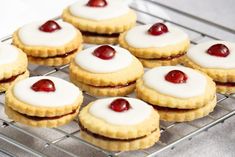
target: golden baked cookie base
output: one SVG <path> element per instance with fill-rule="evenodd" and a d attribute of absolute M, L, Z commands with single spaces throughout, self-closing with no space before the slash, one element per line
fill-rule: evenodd
<path fill-rule="evenodd" d="M 119 42 L 120 46 L 128 50 L 134 55 L 137 57 L 142 58 L 149 59 L 160 58 L 178 55 L 179 54 L 184 54 L 188 49 L 190 45 L 190 43 L 189 39 L 188 39 L 176 44 L 163 47 L 157 48 L 136 48 L 131 46 L 126 42 L 125 37 L 127 32 L 123 32 L 125 33 L 121 33 L 119 37 Z"/>
<path fill-rule="evenodd" d="M 24 72 L 27 70 L 28 62 L 28 60 L 26 54 L 24 53 L 19 49 L 18 49 L 20 53 L 19 53 L 17 58 L 16 61 L 8 64 L 1 65 L 0 68 L 0 80 L 11 78 L 13 76 L 15 76 Z"/>
<path fill-rule="evenodd" d="M 207 85 L 205 91 L 205 92 L 203 95 L 185 99 L 178 98 L 166 95 L 152 89 L 144 85 L 144 83 L 142 79 L 137 80 L 136 89 L 136 96 L 141 99 L 153 105 L 157 105 L 163 107 L 175 108 L 184 109 L 189 109 L 198 108 L 203 106 L 213 99 L 213 98 L 216 93 L 216 89 L 215 84 L 212 80 L 211 78 L 204 74 L 202 74 L 206 77 L 207 81 Z"/>
<path fill-rule="evenodd" d="M 201 118 L 207 115 L 211 112 L 212 112 L 214 108 L 216 105 L 216 96 L 215 97 L 212 101 L 208 102 L 208 104 L 205 104 L 203 107 L 199 108 L 186 110 L 170 109 L 165 108 L 157 109 L 158 112 L 160 116 L 160 119 L 165 121 L 172 122 L 179 122 L 190 121 Z"/>
<path fill-rule="evenodd" d="M 82 92 L 81 94 L 74 104 L 71 104 L 66 106 L 60 107 L 55 107 L 51 108 L 49 107 L 39 107 L 30 105 L 23 102 L 19 100 L 14 96 L 12 87 L 11 87 L 6 91 L 5 98 L 5 104 L 12 108 L 14 110 L 20 113 L 25 114 L 30 116 L 45 117 L 52 117 L 64 115 L 72 112 L 78 108 L 82 103 L 83 99 Z"/>
<path fill-rule="evenodd" d="M 90 135 L 83 131 L 81 131 L 81 137 L 88 142 L 101 148 L 106 150 L 113 151 L 128 151 L 141 149 L 145 149 L 150 147 L 156 143 L 159 139 L 160 135 L 159 128 L 158 130 L 143 138 L 130 141 L 123 141 L 107 140 L 96 138 Z"/>
<path fill-rule="evenodd" d="M 41 120 L 37 120 L 31 119 L 15 111 L 6 105 L 5 106 L 5 112 L 7 116 L 11 119 L 15 121 L 29 126 L 36 127 L 46 127 L 51 128 L 61 126 L 66 124 L 70 122 L 78 115 L 79 109 L 79 108 L 77 109 L 75 113 L 64 116 L 60 118 L 55 119 Z"/>
<path fill-rule="evenodd" d="M 82 90 L 85 91 L 91 95 L 96 96 L 124 96 L 129 94 L 134 91 L 135 87 L 135 83 L 132 84 L 124 87 L 116 87 L 118 88 L 112 87 L 114 88 L 110 87 L 97 87 L 81 83 L 82 82 L 78 82 L 74 79 L 70 79 L 74 81 L 71 81 Z"/>
<path fill-rule="evenodd" d="M 218 69 L 208 68 L 204 68 L 200 66 L 195 63 L 190 59 L 187 57 L 185 57 L 183 64 L 186 66 L 196 69 L 197 69 L 204 72 L 210 76 L 213 80 L 220 82 L 235 82 L 235 69 Z"/>
<path fill-rule="evenodd" d="M 22 80 L 28 77 L 29 77 L 29 72 L 27 69 L 24 73 L 24 74 L 17 76 L 18 77 L 14 80 L 9 82 L 4 83 L 0 83 L 0 92 L 4 92 L 5 91 L 11 86 L 20 80 Z"/>
<path fill-rule="evenodd" d="M 235 86 L 228 86 L 216 85 L 217 92 L 223 94 L 231 94 L 235 93 Z"/>
<path fill-rule="evenodd" d="M 71 60 L 75 57 L 76 53 L 80 52 L 81 51 L 83 46 L 81 45 L 78 49 L 77 51 L 72 54 L 70 54 L 66 57 L 62 57 L 48 58 L 41 58 L 29 56 L 28 57 L 29 62 L 35 64 L 39 65 L 52 66 L 60 66 L 65 65 L 71 62 Z"/>
<path fill-rule="evenodd" d="M 183 58 L 184 60 L 184 54 L 183 56 L 175 58 L 173 58 L 169 60 L 160 60 L 148 59 L 144 59 L 138 58 L 143 65 L 143 66 L 147 68 L 151 68 L 161 66 L 177 65 L 182 63 Z"/>
<path fill-rule="evenodd" d="M 76 64 L 74 60 L 71 63 L 69 69 L 70 73 L 70 77 L 73 83 L 74 82 L 82 82 L 82 83 L 91 85 L 96 86 L 110 86 L 125 85 L 130 82 L 132 82 L 136 80 L 140 77 L 142 76 L 143 72 L 144 72 L 143 67 L 139 60 L 133 56 L 133 62 L 131 65 L 124 69 L 120 70 L 116 72 L 110 73 L 92 73 L 87 71 L 83 69 L 78 65 Z"/>
<path fill-rule="evenodd" d="M 153 110 L 151 115 L 145 120 L 143 122 L 136 125 L 127 126 L 125 125 L 113 125 L 106 122 L 101 119 L 99 119 L 95 117 L 89 113 L 89 110 L 93 102 L 89 104 L 80 111 L 79 118 L 80 124 L 85 128 L 91 132 L 95 134 L 101 135 L 107 137 L 115 139 L 127 139 L 136 138 L 151 134 L 152 132 L 158 128 L 159 128 L 159 116 L 157 112 Z"/>
<path fill-rule="evenodd" d="M 75 38 L 70 42 L 62 46 L 58 47 L 54 47 L 38 46 L 31 46 L 23 44 L 20 39 L 18 35 L 18 29 L 13 35 L 12 44 L 19 48 L 29 56 L 38 57 L 50 57 L 58 55 L 62 55 L 68 52 L 70 52 L 76 49 L 81 46 L 82 42 L 83 42 L 82 35 L 79 30 L 77 30 L 77 34 Z"/>
<path fill-rule="evenodd" d="M 72 24 L 80 30 L 84 31 L 100 33 L 101 34 L 111 34 L 116 33 L 123 32 L 129 29 L 135 25 L 137 17 L 135 12 L 132 10 L 131 10 L 126 14 L 116 18 L 105 20 L 98 21 L 86 19 L 80 17 L 74 16 L 70 13 L 69 8 L 66 8 L 63 12 L 62 16 L 63 20 Z"/>
<path fill-rule="evenodd" d="M 95 44 L 99 45 L 100 44 L 118 44 L 118 37 L 111 37 L 95 36 L 89 36 L 83 35 L 83 37 L 84 43 Z"/>

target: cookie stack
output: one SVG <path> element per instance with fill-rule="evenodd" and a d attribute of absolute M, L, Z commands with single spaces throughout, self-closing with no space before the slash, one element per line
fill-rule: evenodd
<path fill-rule="evenodd" d="M 158 66 L 171 65 L 176 65 L 181 63 L 189 47 L 190 43 L 189 39 L 187 34 L 180 29 L 174 26 L 169 24 L 160 23 L 156 23 L 153 25 L 140 25 L 133 28 L 121 34 L 119 38 L 119 42 L 120 46 L 128 50 L 140 60 L 144 67 L 151 68 Z"/>
<path fill-rule="evenodd" d="M 31 77 L 27 79 L 18 82 L 9 89 L 8 89 L 6 93 L 5 104 L 5 111 L 9 118 L 13 120 L 30 126 L 37 127 L 57 127 L 68 123 L 74 119 L 77 115 L 79 111 L 80 105 L 82 104 L 83 98 L 82 94 L 78 88 L 74 85 L 68 82 L 58 78 L 46 76 L 39 76 L 37 77 Z"/>
<path fill-rule="evenodd" d="M 86 49 L 77 54 L 74 59 L 71 63 L 69 68 L 70 70 L 70 78 L 72 82 L 88 93 L 95 96 L 124 96 L 134 91 L 137 79 L 140 78 L 144 71 L 142 65 L 137 58 L 130 54 L 130 52 L 122 48 L 116 46 L 106 45 L 97 46 Z"/>
<path fill-rule="evenodd" d="M 205 116 L 212 112 L 216 104 L 216 89 L 215 84 L 211 78 L 204 74 L 198 71 L 189 68 L 178 66 L 163 66 L 161 67 L 154 68 L 145 73 L 143 77 L 137 81 L 136 92 L 137 97 L 147 102 L 151 105 L 157 110 L 160 115 L 160 119 L 167 121 L 174 122 L 178 122 L 189 121 L 197 119 Z"/>
<path fill-rule="evenodd" d="M 119 35 L 123 32 L 129 29 L 136 24 L 136 13 L 128 7 L 125 1 L 121 0 L 80 0 L 73 4 L 64 10 L 62 16 L 63 20 L 68 22 L 72 24 L 76 27 L 82 32 L 83 38 L 86 43 L 99 44 L 117 44 Z"/>
<path fill-rule="evenodd" d="M 184 65 L 197 69 L 206 73 L 207 74 L 215 81 L 217 89 L 217 92 L 224 94 L 228 94 L 235 93 L 235 43 L 230 42 L 226 41 L 208 41 L 210 42 L 201 43 L 191 48 L 188 52 L 187 56 L 186 56 L 184 61 Z"/>
<path fill-rule="evenodd" d="M 16 82 L 23 79 L 28 77 L 29 76 L 29 72 L 27 69 L 28 63 L 27 56 L 19 49 L 14 46 L 1 43 L 0 44 L 0 92 L 4 92 L 5 91 L 12 85 Z"/>
<path fill-rule="evenodd" d="M 151 106 L 140 100 L 132 98 L 128 98 L 120 97 L 116 98 L 112 98 L 100 99 L 92 102 L 82 109 L 79 115 L 79 123 L 81 130 L 81 136 L 87 141 L 101 148 L 112 151 L 127 151 L 131 150 L 144 149 L 149 147 L 155 144 L 159 139 L 160 134 L 159 125 L 159 116 L 157 112 Z"/>
<path fill-rule="evenodd" d="M 35 64 L 51 66 L 59 66 L 63 65 L 68 64 L 78 51 L 79 52 L 82 48 L 82 36 L 80 32 L 75 27 L 68 23 L 64 22 L 58 22 L 51 20 L 47 21 L 43 21 L 30 23 L 23 26 L 16 31 L 13 35 L 13 39 L 12 43 L 17 47 L 27 54 L 29 61 L 30 62 Z"/>

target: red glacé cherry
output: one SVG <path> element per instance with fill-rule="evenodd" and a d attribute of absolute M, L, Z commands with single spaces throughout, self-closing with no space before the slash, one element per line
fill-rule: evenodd
<path fill-rule="evenodd" d="M 105 0 L 89 0 L 89 3 L 88 1 L 87 6 L 92 7 L 105 7 L 107 5 L 107 1 Z"/>
<path fill-rule="evenodd" d="M 50 80 L 48 79 L 42 79 L 38 81 L 31 86 L 31 89 L 37 92 L 42 92 L 40 91 L 45 92 L 54 92 L 56 90 L 55 87 L 54 83 Z"/>
<path fill-rule="evenodd" d="M 166 80 L 172 83 L 177 83 L 175 84 L 184 83 L 186 82 L 188 78 L 186 74 L 183 72 L 179 70 L 173 70 L 169 72 L 165 77 Z"/>
<path fill-rule="evenodd" d="M 148 31 L 149 34 L 156 36 L 163 34 L 168 32 L 168 29 L 166 25 L 162 23 L 156 23 L 150 27 Z"/>
<path fill-rule="evenodd" d="M 41 31 L 50 33 L 56 31 L 56 30 L 60 30 L 61 28 L 59 25 L 59 24 L 52 20 L 50 20 L 48 21 L 39 27 L 39 31 L 40 29 Z"/>
<path fill-rule="evenodd" d="M 131 107 L 128 101 L 122 98 L 119 98 L 115 100 L 110 104 L 109 108 L 116 112 L 121 112 L 129 110 Z"/>
<path fill-rule="evenodd" d="M 101 59 L 106 60 L 112 59 L 115 55 L 116 52 L 115 49 L 108 45 L 104 45 L 99 47 L 94 50 L 93 55 Z"/>
<path fill-rule="evenodd" d="M 225 57 L 229 55 L 230 53 L 229 49 L 228 48 L 228 47 L 223 44 L 214 44 L 216 45 L 212 45 L 207 51 L 208 54 L 215 56 L 221 57 Z"/>

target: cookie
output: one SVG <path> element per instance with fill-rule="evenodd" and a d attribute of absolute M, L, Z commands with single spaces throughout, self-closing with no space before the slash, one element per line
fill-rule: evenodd
<path fill-rule="evenodd" d="M 6 44 L 0 43 L 0 92 L 3 92 L 7 90 L 10 86 L 16 82 L 29 76 L 29 73 L 27 69 L 28 63 L 27 56 L 19 49 L 14 46 Z"/>
<path fill-rule="evenodd" d="M 163 107 L 183 109 L 190 109 L 199 108 L 210 102 L 214 98 L 216 93 L 216 89 L 215 84 L 211 78 L 204 74 L 198 71 L 188 68 L 180 66 L 164 66 L 160 67 L 156 67 L 146 72 L 142 78 L 137 81 L 136 90 L 136 95 L 141 99 L 151 104 Z"/>
<path fill-rule="evenodd" d="M 135 12 L 128 7 L 127 3 L 123 1 L 103 0 L 83 0 L 75 3 L 66 8 L 63 12 L 62 16 L 63 20 L 68 22 L 72 24 L 79 29 L 82 33 L 84 38 L 83 38 L 86 43 L 97 44 L 117 44 L 119 35 L 123 32 L 129 29 L 135 25 L 137 18 Z"/>
<path fill-rule="evenodd" d="M 196 119 L 201 118 L 208 115 L 209 113 L 213 111 L 215 106 L 216 106 L 216 97 L 215 95 L 214 99 L 203 106 L 199 108 L 193 109 L 177 109 L 162 107 L 160 107 L 156 105 L 153 106 L 158 112 L 160 116 L 160 119 L 165 121 L 172 122 L 180 122 L 191 121 Z"/>
<path fill-rule="evenodd" d="M 142 149 L 150 147 L 155 144 L 158 140 L 160 135 L 159 124 L 159 116 L 157 112 L 151 106 L 140 100 L 132 98 L 112 97 L 114 98 L 109 98 L 97 100 L 92 102 L 82 109 L 79 115 L 79 123 L 81 130 L 81 135 L 84 140 L 104 149 L 112 151 L 126 151 L 133 150 Z"/>
<path fill-rule="evenodd" d="M 143 73 L 143 67 L 141 63 L 125 49 L 115 46 L 103 45 L 101 46 L 97 46 L 86 49 L 77 54 L 75 58 L 71 63 L 69 68 L 71 81 L 85 91 L 92 95 L 99 96 L 122 96 L 126 95 L 130 93 L 134 90 L 136 81 Z"/>
<path fill-rule="evenodd" d="M 43 117 L 29 116 L 25 114 L 23 114 L 12 109 L 6 105 L 5 108 L 5 112 L 10 119 L 14 119 L 13 120 L 22 124 L 34 127 L 47 127 L 51 128 L 61 126 L 67 124 L 77 117 L 79 111 L 79 107 L 74 111 L 68 114 L 62 116 L 50 117 Z"/>
<path fill-rule="evenodd" d="M 26 53 L 32 63 L 43 65 L 58 66 L 64 65 L 69 63 L 74 54 L 80 51 L 82 47 L 82 36 L 79 30 L 70 24 L 65 22 L 58 22 L 50 20 L 46 22 L 34 22 L 23 26 L 16 31 L 13 35 L 13 39 L 12 43 Z"/>
<path fill-rule="evenodd" d="M 182 63 L 183 59 L 184 61 L 185 55 L 180 55 L 177 57 L 172 58 L 174 59 L 169 58 L 161 59 L 160 60 L 156 59 L 144 59 L 138 58 L 140 62 L 141 62 L 144 67 L 149 68 L 160 66 L 164 66 L 177 65 L 181 63 Z"/>
<path fill-rule="evenodd" d="M 56 127 L 67 123 L 72 120 L 77 114 L 79 110 L 80 105 L 82 104 L 83 98 L 81 91 L 77 87 L 70 83 L 64 80 L 58 78 L 47 76 L 38 76 L 36 77 L 31 77 L 27 79 L 19 81 L 8 89 L 6 93 L 5 101 L 6 107 L 6 113 L 9 117 L 18 122 L 32 126 L 39 127 Z"/>
<path fill-rule="evenodd" d="M 210 76 L 215 82 L 217 86 L 217 92 L 224 94 L 230 94 L 235 92 L 235 61 L 234 63 L 235 57 L 235 43 L 224 41 L 208 41 L 210 42 L 201 43 L 190 48 L 187 55 L 184 60 L 184 65 L 188 66 L 192 68 L 197 69 L 204 72 Z"/>
<path fill-rule="evenodd" d="M 128 50 L 134 55 L 141 60 L 144 66 L 150 68 L 157 66 L 168 65 L 175 65 L 181 63 L 181 59 L 180 58 L 184 57 L 188 49 L 190 42 L 187 34 L 178 28 L 169 24 L 157 23 L 153 25 L 142 25 L 136 26 L 127 31 L 123 33 L 119 36 L 119 42 L 120 46 Z"/>

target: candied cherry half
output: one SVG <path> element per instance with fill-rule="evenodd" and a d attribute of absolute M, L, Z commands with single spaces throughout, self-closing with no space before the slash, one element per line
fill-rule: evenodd
<path fill-rule="evenodd" d="M 56 31 L 56 30 L 60 30 L 61 28 L 61 26 L 59 24 L 52 20 L 50 20 L 44 23 L 44 24 L 39 27 L 39 31 L 40 30 L 44 32 L 50 33 Z"/>
<path fill-rule="evenodd" d="M 106 60 L 112 59 L 114 57 L 116 52 L 114 48 L 108 45 L 103 45 L 101 46 L 100 46 L 94 50 L 93 55 L 101 59 Z"/>
<path fill-rule="evenodd" d="M 113 100 L 109 107 L 111 109 L 116 112 L 123 112 L 129 110 L 131 107 L 129 103 L 126 99 L 121 98 L 117 98 L 119 99 L 115 99 L 114 102 Z"/>
<path fill-rule="evenodd" d="M 163 23 L 156 23 L 153 25 L 148 29 L 148 33 L 155 36 L 158 36 L 168 32 L 168 30 L 167 26 Z"/>
<path fill-rule="evenodd" d="M 183 72 L 179 70 L 173 70 L 171 71 L 165 76 L 165 80 L 169 81 L 169 82 L 177 84 L 184 83 L 186 82 L 188 78 L 186 74 Z"/>
<path fill-rule="evenodd" d="M 223 44 L 214 44 L 216 45 L 212 45 L 207 51 L 208 54 L 219 57 L 227 57 L 230 53 L 229 49 L 228 48 L 228 47 Z"/>
<path fill-rule="evenodd" d="M 108 4 L 106 0 L 89 0 L 87 4 L 87 6 L 92 7 L 104 7 L 108 5 L 106 4 Z"/>
<path fill-rule="evenodd" d="M 35 91 L 36 92 L 54 92 L 56 90 L 55 87 L 54 82 L 49 79 L 42 79 L 34 83 L 31 87 L 31 89 Z"/>

